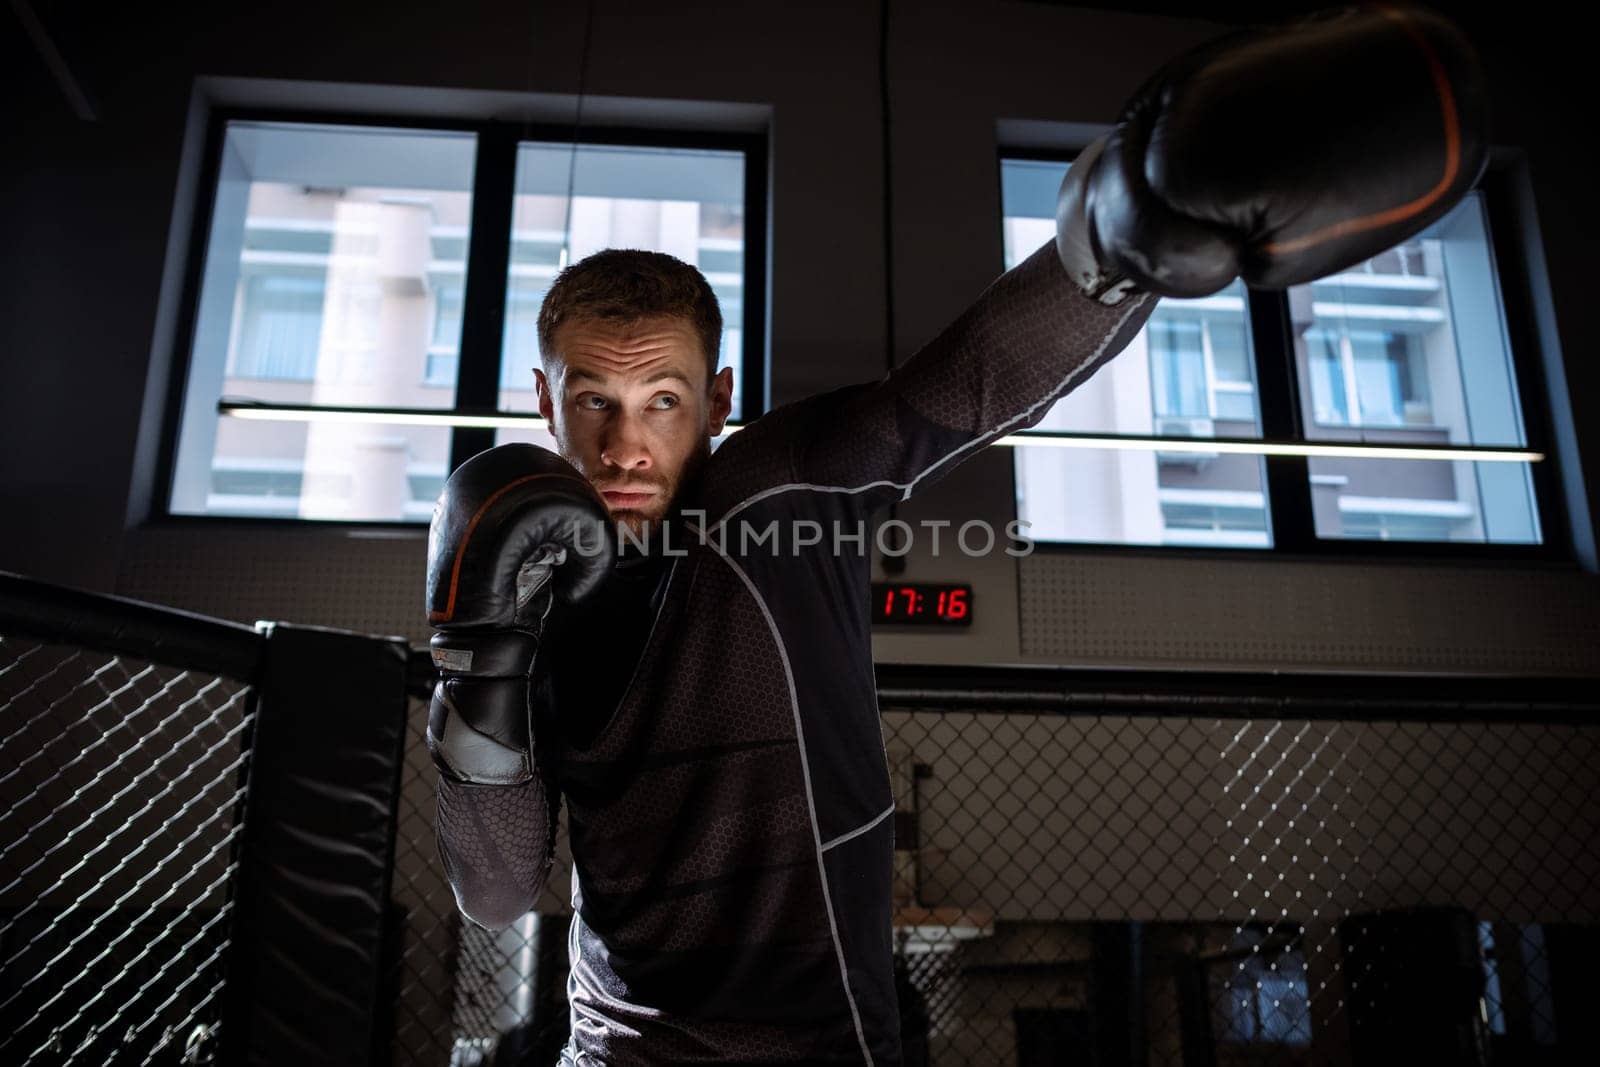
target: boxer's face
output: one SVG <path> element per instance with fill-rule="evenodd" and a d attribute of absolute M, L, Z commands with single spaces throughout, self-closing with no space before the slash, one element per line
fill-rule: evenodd
<path fill-rule="evenodd" d="M 700 339 L 690 322 L 668 317 L 623 324 L 581 319 L 561 325 L 553 335 L 555 354 L 536 375 L 540 412 L 548 420 L 561 452 L 599 490 L 614 520 L 640 534 L 668 512 L 679 489 L 710 452 L 710 439 L 721 432 L 731 409 L 732 371 L 726 368 L 711 378 Z"/>

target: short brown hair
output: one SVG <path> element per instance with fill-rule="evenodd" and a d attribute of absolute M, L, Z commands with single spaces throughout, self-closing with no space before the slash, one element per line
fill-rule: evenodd
<path fill-rule="evenodd" d="M 562 324 L 575 320 L 594 319 L 614 323 L 629 323 L 652 317 L 675 317 L 687 321 L 698 335 L 706 354 L 709 381 L 716 373 L 722 333 L 722 318 L 717 298 L 700 270 L 666 253 L 635 249 L 608 249 L 590 255 L 560 272 L 544 298 L 538 318 L 538 336 L 542 359 L 555 358 L 554 334 Z"/>

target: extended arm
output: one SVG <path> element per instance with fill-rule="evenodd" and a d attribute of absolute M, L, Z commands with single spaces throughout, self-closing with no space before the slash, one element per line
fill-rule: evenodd
<path fill-rule="evenodd" d="M 1292 286 L 1350 267 L 1412 236 L 1450 210 L 1472 186 L 1487 162 L 1487 106 L 1481 70 L 1472 47 L 1449 21 L 1426 9 L 1388 6 L 1325 12 L 1274 28 L 1236 33 L 1181 55 L 1155 74 L 1131 99 L 1114 129 L 1075 161 L 1058 196 L 1057 239 L 1002 277 L 932 343 L 883 381 L 818 398 L 796 459 L 801 481 L 856 490 L 871 502 L 906 495 L 1005 432 L 1033 425 L 1055 401 L 1122 349 L 1153 309 L 1157 296 L 1197 297 L 1218 291 L 1237 278 L 1262 289 Z"/>
<path fill-rule="evenodd" d="M 913 357 L 882 381 L 822 397 L 810 423 L 816 427 L 796 461 L 803 479 L 814 484 L 866 489 L 862 498 L 870 504 L 906 497 L 996 438 L 1038 424 L 1054 401 L 1076 387 L 1127 346 L 1154 309 L 1156 297 L 1126 287 L 1106 295 L 1114 304 L 1090 295 L 1070 278 L 1053 244 L 1048 244 L 994 282 L 975 303 Z"/>

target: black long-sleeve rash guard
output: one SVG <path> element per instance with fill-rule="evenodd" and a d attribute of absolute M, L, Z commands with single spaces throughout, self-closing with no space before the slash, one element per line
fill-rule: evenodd
<path fill-rule="evenodd" d="M 438 840 L 462 912 L 486 926 L 503 926 L 531 907 L 549 869 L 557 805 L 565 797 L 574 865 L 570 996 L 573 1052 L 614 1067 L 676 1063 L 898 1064 L 901 1060 L 891 946 L 892 804 L 871 659 L 867 553 L 848 537 L 877 507 L 904 498 L 1002 434 L 1036 424 L 1052 404 L 1125 347 L 1157 302 L 1142 292 L 1107 307 L 1080 294 L 1048 244 L 997 281 L 934 341 L 881 382 L 839 390 L 774 410 L 732 437 L 707 461 L 682 505 L 698 536 L 621 580 L 604 629 L 553 618 L 550 657 L 560 730 L 545 726 L 535 744 L 544 773 L 523 787 L 440 786 Z M 597 674 L 595 657 L 561 651 L 598 643 L 608 651 Z M 819 543 L 794 532 L 803 519 L 823 527 Z M 607 694 L 583 708 L 585 691 Z"/>

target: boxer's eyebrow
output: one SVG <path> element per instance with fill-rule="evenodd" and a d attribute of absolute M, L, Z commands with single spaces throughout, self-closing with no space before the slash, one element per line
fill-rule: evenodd
<path fill-rule="evenodd" d="M 685 373 L 678 369 L 666 368 L 641 379 L 641 384 L 652 384 L 663 380 L 672 379 L 678 380 L 687 386 L 693 386 L 692 382 Z M 575 369 L 566 372 L 565 381 L 569 382 L 586 381 L 597 384 L 604 384 L 610 380 L 608 376 L 603 376 L 587 370 Z"/>
<path fill-rule="evenodd" d="M 671 368 L 667 368 L 659 371 L 643 379 L 644 384 L 650 384 L 667 379 L 675 379 L 688 386 L 693 384 L 683 371 Z"/>

